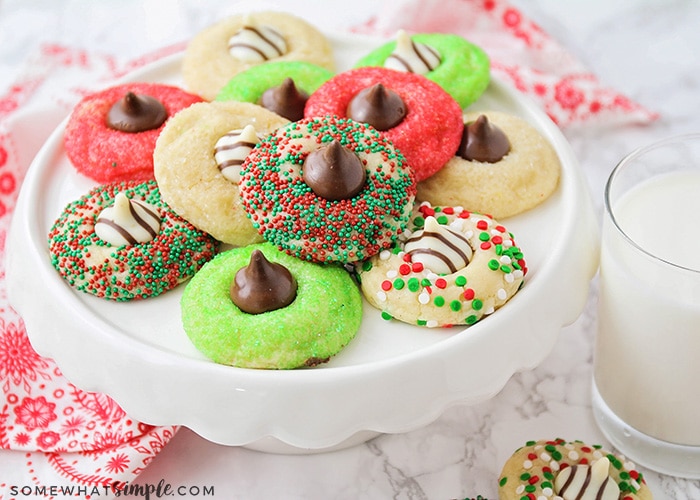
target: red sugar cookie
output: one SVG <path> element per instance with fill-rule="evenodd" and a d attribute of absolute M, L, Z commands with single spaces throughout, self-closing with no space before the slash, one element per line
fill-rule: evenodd
<path fill-rule="evenodd" d="M 379 67 L 364 67 L 349 70 L 338 74 L 322 85 L 310 96 L 305 108 L 305 117 L 312 117 L 331 115 L 356 119 L 348 111 L 349 105 L 358 93 L 379 84 L 400 97 L 406 109 L 406 113 L 399 123 L 380 132 L 402 152 L 409 166 L 414 170 L 417 182 L 423 180 L 434 174 L 453 157 L 460 143 L 463 126 L 462 121 L 462 109 L 456 101 L 437 84 L 420 75 Z"/>
<path fill-rule="evenodd" d="M 88 95 L 75 106 L 66 126 L 64 141 L 67 156 L 77 171 L 100 183 L 106 183 L 131 180 L 144 181 L 154 179 L 153 166 L 153 152 L 156 140 L 168 118 L 192 104 L 203 100 L 201 97 L 171 85 L 144 83 L 125 83 Z M 128 132 L 111 128 L 108 124 L 107 116 L 114 105 L 123 99 L 130 92 L 138 96 L 149 96 L 160 102 L 165 113 L 165 121 L 154 128 L 136 132 Z"/>

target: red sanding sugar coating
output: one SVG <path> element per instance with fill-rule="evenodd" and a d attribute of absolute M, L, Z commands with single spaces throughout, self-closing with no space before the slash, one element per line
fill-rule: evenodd
<path fill-rule="evenodd" d="M 380 83 L 386 88 L 395 92 L 402 98 L 407 108 L 407 113 L 402 122 L 392 128 L 382 132 L 403 154 L 409 166 L 413 168 L 418 183 L 434 174 L 454 156 L 459 146 L 463 130 L 462 109 L 454 99 L 437 84 L 420 75 L 379 67 L 363 67 L 349 70 L 338 74 L 325 83 L 312 94 L 306 104 L 305 117 L 332 115 L 347 118 L 347 109 L 350 102 L 356 94 L 365 89 Z"/>
<path fill-rule="evenodd" d="M 390 246 L 405 229 L 411 211 L 416 189 L 413 173 L 398 150 L 373 128 L 351 120 L 334 117 L 322 117 L 301 120 L 282 127 L 259 143 L 248 156 L 243 166 L 239 188 L 243 205 L 253 224 L 264 238 L 289 254 L 305 260 L 320 262 L 338 262 L 345 263 L 363 260 Z M 357 155 L 366 167 L 366 181 L 361 191 L 353 197 L 339 200 L 328 200 L 318 195 L 304 182 L 302 171 L 306 156 L 336 139 Z"/>
<path fill-rule="evenodd" d="M 67 156 L 77 171 L 98 182 L 105 183 L 133 180 L 143 181 L 154 179 L 153 166 L 153 152 L 157 138 L 167 121 L 157 128 L 135 133 L 124 132 L 110 128 L 107 124 L 107 115 L 114 103 L 120 100 L 130 91 L 139 95 L 148 95 L 162 102 L 169 117 L 196 102 L 203 101 L 201 97 L 170 85 L 146 83 L 129 83 L 118 85 L 86 96 L 75 107 L 66 126 L 64 141 Z"/>

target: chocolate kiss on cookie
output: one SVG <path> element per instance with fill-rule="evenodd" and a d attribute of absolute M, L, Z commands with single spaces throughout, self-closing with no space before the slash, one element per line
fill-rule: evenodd
<path fill-rule="evenodd" d="M 328 200 L 341 200 L 351 198 L 360 192 L 365 184 L 366 176 L 365 168 L 358 156 L 350 150 L 342 146 L 338 140 L 334 139 L 330 144 L 310 153 L 304 162 L 302 178 L 317 195 Z"/>
<path fill-rule="evenodd" d="M 292 78 L 286 78 L 279 86 L 273 87 L 264 92 L 261 98 L 261 103 L 263 107 L 291 121 L 297 121 L 303 118 L 305 105 L 308 98 L 308 94 L 296 86 Z"/>
<path fill-rule="evenodd" d="M 271 311 L 285 307 L 293 302 L 296 296 L 297 288 L 296 280 L 287 268 L 279 264 L 268 261 L 260 250 L 254 250 L 251 255 L 249 264 L 239 270 L 236 274 L 230 290 L 231 299 L 242 311 L 252 314 L 258 314 Z"/>
<path fill-rule="evenodd" d="M 359 92 L 350 102 L 348 106 L 347 113 L 348 117 L 356 121 L 369 124 L 380 131 L 385 131 L 394 127 L 400 123 L 406 115 L 407 111 L 406 105 L 400 96 L 395 92 L 378 83 Z"/>

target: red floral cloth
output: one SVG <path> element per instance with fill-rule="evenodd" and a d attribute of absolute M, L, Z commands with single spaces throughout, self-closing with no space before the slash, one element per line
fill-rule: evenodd
<path fill-rule="evenodd" d="M 483 48 L 490 57 L 492 74 L 530 97 L 562 128 L 576 125 L 613 126 L 628 123 L 648 123 L 658 116 L 613 89 L 603 87 L 595 75 L 521 12 L 506 1 L 498 0 L 425 0 L 418 2 L 407 0 L 395 0 L 388 3 L 385 10 L 355 31 L 392 36 L 401 28 L 416 32 L 448 32 L 458 34 Z"/>
<path fill-rule="evenodd" d="M 38 355 L 31 347 L 22 321 L 7 302 L 4 284 L 4 245 L 19 187 L 32 158 L 47 135 L 85 93 L 107 85 L 131 70 L 184 47 L 168 47 L 135 61 L 121 62 L 113 56 L 74 50 L 58 45 L 47 45 L 27 66 L 26 72 L 0 99 L 0 395 L 0 448 L 25 452 L 26 473 L 36 485 L 49 483 L 55 478 L 62 484 L 101 486 L 132 480 L 149 463 L 176 432 L 176 427 L 155 427 L 134 421 L 108 396 L 80 390 L 65 379 L 54 362 Z M 562 127 L 579 124 L 647 123 L 656 116 L 615 91 L 602 87 L 592 74 L 518 10 L 501 0 L 429 0 L 390 2 L 379 15 L 353 31 L 391 36 L 400 28 L 416 32 L 454 32 L 483 47 L 491 57 L 493 73 L 532 98 Z M 6 485 L 0 474 L 0 500 Z M 91 88 L 76 82 L 91 82 Z"/>

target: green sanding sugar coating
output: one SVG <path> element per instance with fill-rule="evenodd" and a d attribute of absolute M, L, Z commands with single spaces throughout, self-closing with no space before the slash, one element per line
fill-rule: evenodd
<path fill-rule="evenodd" d="M 198 350 L 217 363 L 248 368 L 277 369 L 291 369 L 323 363 L 342 349 L 354 338 L 360 326 L 362 315 L 362 301 L 360 291 L 348 272 L 342 266 L 316 264 L 291 257 L 267 242 L 233 249 L 221 253 L 201 269 L 186 286 L 181 301 L 182 322 L 185 332 Z M 297 296 L 289 306 L 260 314 L 249 314 L 240 310 L 230 299 L 230 287 L 238 270 L 248 265 L 252 251 L 260 249 L 269 261 L 285 266 L 297 280 Z"/>
<path fill-rule="evenodd" d="M 439 85 L 448 93 L 464 108 L 476 101 L 486 89 L 490 81 L 490 63 L 487 54 L 478 46 L 457 35 L 437 33 L 424 33 L 412 35 L 412 40 L 430 46 L 439 52 L 441 56 L 441 63 L 437 68 L 425 74 L 425 77 Z M 375 66 L 382 66 L 395 49 L 396 41 L 391 41 L 377 48 L 356 62 L 355 67 Z"/>
<path fill-rule="evenodd" d="M 327 69 L 310 63 L 299 61 L 276 61 L 254 66 L 236 75 L 220 90 L 216 97 L 215 101 L 238 101 L 258 104 L 264 92 L 269 89 L 279 86 L 288 76 L 292 79 L 296 87 L 310 94 L 335 74 Z"/>

